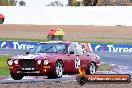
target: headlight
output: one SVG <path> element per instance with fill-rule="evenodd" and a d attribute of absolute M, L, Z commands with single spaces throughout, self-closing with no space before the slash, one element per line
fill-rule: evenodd
<path fill-rule="evenodd" d="M 17 64 L 18 64 L 18 60 L 15 60 L 14 63 Z"/>
<path fill-rule="evenodd" d="M 44 65 L 48 65 L 49 63 L 49 61 L 48 60 L 44 60 Z"/>
<path fill-rule="evenodd" d="M 12 65 L 13 63 L 13 61 L 12 60 L 8 60 L 8 65 Z"/>
<path fill-rule="evenodd" d="M 37 63 L 40 64 L 41 64 L 41 60 L 38 60 Z"/>

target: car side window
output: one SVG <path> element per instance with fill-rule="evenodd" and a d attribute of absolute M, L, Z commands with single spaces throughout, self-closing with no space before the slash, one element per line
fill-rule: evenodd
<path fill-rule="evenodd" d="M 85 48 L 82 44 L 78 43 L 77 45 L 76 43 L 76 48 L 78 53 L 80 54 L 85 53 L 87 52 Z"/>
<path fill-rule="evenodd" d="M 76 47 L 78 54 L 84 53 L 83 52 L 82 45 L 78 43 L 77 42 Z"/>
<path fill-rule="evenodd" d="M 75 55 L 76 51 L 75 46 L 74 44 L 70 44 L 68 48 L 68 53 L 70 53 L 70 51 L 74 52 Z"/>
<path fill-rule="evenodd" d="M 84 46 L 85 45 L 82 45 L 83 53 L 86 53 L 87 51 Z"/>

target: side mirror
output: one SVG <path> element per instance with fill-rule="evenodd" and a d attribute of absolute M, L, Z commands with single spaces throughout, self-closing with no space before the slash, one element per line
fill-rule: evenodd
<path fill-rule="evenodd" d="M 28 52 L 26 52 L 26 55 L 30 53 Z"/>
<path fill-rule="evenodd" d="M 75 53 L 74 52 L 74 51 L 70 51 L 70 55 Z"/>

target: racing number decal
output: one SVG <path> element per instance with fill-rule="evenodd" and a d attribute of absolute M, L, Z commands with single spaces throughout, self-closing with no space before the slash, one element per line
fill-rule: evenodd
<path fill-rule="evenodd" d="M 80 66 L 80 59 L 77 57 L 75 60 L 75 68 L 79 68 Z"/>

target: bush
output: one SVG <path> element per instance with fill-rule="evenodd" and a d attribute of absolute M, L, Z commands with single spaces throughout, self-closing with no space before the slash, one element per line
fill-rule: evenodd
<path fill-rule="evenodd" d="M 126 6 L 131 5 L 131 3 L 132 1 L 128 0 L 98 0 L 98 4 L 96 5 L 103 6 Z"/>
<path fill-rule="evenodd" d="M 0 0 L 0 6 L 13 6 L 14 4 L 14 0 Z"/>

